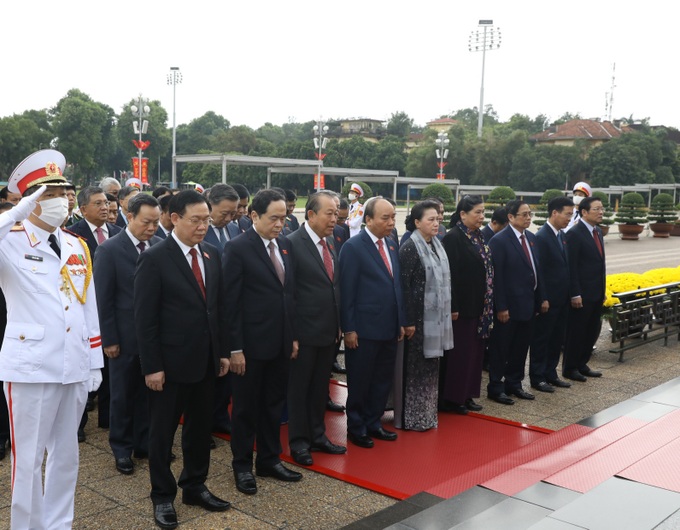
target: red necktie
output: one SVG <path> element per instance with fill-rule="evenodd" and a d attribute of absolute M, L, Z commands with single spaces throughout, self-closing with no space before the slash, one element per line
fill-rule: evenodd
<path fill-rule="evenodd" d="M 530 253 L 527 245 L 525 235 L 521 233 L 520 237 L 521 243 L 528 262 L 532 267 L 533 270 L 533 266 Z"/>
<path fill-rule="evenodd" d="M 597 233 L 597 229 L 595 227 L 592 232 L 595 243 L 601 257 L 603 257 L 603 250 L 601 242 Z"/>
<path fill-rule="evenodd" d="M 192 271 L 198 284 L 204 299 L 206 298 L 206 294 L 205 287 L 202 276 L 200 267 L 198 261 L 198 254 L 195 248 L 191 248 L 190 252 L 192 259 L 191 265 Z"/>
<path fill-rule="evenodd" d="M 384 248 L 384 244 L 382 239 L 378 239 L 377 242 L 379 252 L 388 271 L 393 278 L 393 275 L 388 258 L 387 257 Z"/>
<path fill-rule="evenodd" d="M 275 243 L 272 241 L 270 241 L 268 247 L 270 251 L 270 258 L 272 262 L 275 269 L 277 275 L 282 285 L 285 283 L 285 272 L 283 267 L 279 261 L 275 251 L 276 247 Z"/>
<path fill-rule="evenodd" d="M 106 239 L 104 235 L 103 231 L 101 227 L 97 227 L 95 230 L 96 237 L 99 244 L 103 243 Z"/>
<path fill-rule="evenodd" d="M 322 238 L 319 242 L 323 249 L 323 260 L 326 271 L 331 281 L 333 281 L 334 277 L 332 258 L 327 246 L 326 241 Z"/>

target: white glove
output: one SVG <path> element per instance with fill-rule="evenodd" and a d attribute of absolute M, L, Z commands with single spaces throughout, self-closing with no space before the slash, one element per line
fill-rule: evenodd
<path fill-rule="evenodd" d="M 20 222 L 28 218 L 35 208 L 38 200 L 48 187 L 44 185 L 35 192 L 28 196 L 22 198 L 15 207 L 8 211 L 8 215 L 16 222 Z"/>
<path fill-rule="evenodd" d="M 102 373 L 100 369 L 92 369 L 90 372 L 90 377 L 88 383 L 88 392 L 93 392 L 97 391 L 101 384 L 103 378 Z"/>

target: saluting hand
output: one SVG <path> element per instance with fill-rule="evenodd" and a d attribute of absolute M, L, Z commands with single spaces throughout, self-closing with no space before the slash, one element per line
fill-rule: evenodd
<path fill-rule="evenodd" d="M 35 210 L 38 200 L 48 187 L 44 184 L 35 192 L 30 195 L 23 197 L 16 206 L 9 211 L 9 214 L 15 222 L 20 222 L 28 218 L 31 213 Z"/>

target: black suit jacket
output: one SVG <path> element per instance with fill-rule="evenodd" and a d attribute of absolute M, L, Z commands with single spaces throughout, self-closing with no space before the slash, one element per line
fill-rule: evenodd
<path fill-rule="evenodd" d="M 333 281 L 328 275 L 319 251 L 320 245 L 315 245 L 303 224 L 299 229 L 290 235 L 287 239 L 291 242 L 295 274 L 295 307 L 296 315 L 295 326 L 298 331 L 298 339 L 301 345 L 306 345 L 322 347 L 332 344 L 339 336 L 340 323 L 339 316 L 339 304 L 340 300 L 339 285 L 339 276 L 335 248 L 331 235 L 325 239 L 334 265 Z"/>
<path fill-rule="evenodd" d="M 518 321 L 529 321 L 540 308 L 540 304 L 545 298 L 542 292 L 543 287 L 540 280 L 540 258 L 534 234 L 525 229 L 524 233 L 531 252 L 538 277 L 535 279 L 533 268 L 528 262 L 523 249 L 511 226 L 509 225 L 504 229 L 498 232 L 489 242 L 494 266 L 494 290 L 495 312 L 509 310 L 511 319 Z M 538 284 L 534 290 L 535 282 Z"/>
<path fill-rule="evenodd" d="M 598 303 L 604 300 L 606 277 L 606 270 L 603 238 L 599 227 L 594 229 L 600 241 L 604 253 L 600 255 L 593 237 L 582 219 L 568 230 L 566 236 L 569 259 L 570 279 L 570 297 L 581 296 L 583 301 Z"/>
<path fill-rule="evenodd" d="M 558 238 L 547 222 L 536 234 L 536 245 L 539 249 L 541 278 L 546 298 L 549 302 L 551 308 L 561 307 L 569 301 L 569 285 L 570 279 L 567 252 L 566 234 L 562 232 Z"/>
<path fill-rule="evenodd" d="M 294 300 L 294 267 L 291 254 L 292 250 L 290 242 L 280 235 L 277 240 L 285 270 L 285 284 L 281 284 L 262 239 L 253 227 L 225 245 L 222 257 L 224 284 L 223 297 L 225 301 L 231 351 L 243 351 L 246 357 L 261 360 L 272 360 L 283 351 L 287 358 L 292 351 L 292 343 L 296 338 L 294 328 L 295 311 Z"/>
<path fill-rule="evenodd" d="M 85 239 L 91 256 L 94 256 L 98 243 L 96 238 L 85 219 L 81 219 L 81 220 L 67 228 L 67 230 Z M 120 227 L 110 223 L 105 223 L 108 231 L 109 238 L 112 238 L 122 230 Z"/>
<path fill-rule="evenodd" d="M 486 243 L 488 244 L 488 243 L 492 237 L 494 237 L 495 233 L 490 226 L 490 224 L 488 224 L 482 228 L 481 229 L 482 236 L 484 237 Z"/>
<path fill-rule="evenodd" d="M 222 334 L 225 328 L 224 309 L 220 295 L 222 288 L 219 253 L 213 246 L 203 243 L 199 245 L 205 269 L 205 287 L 207 300 L 202 294 L 188 261 L 174 237 L 169 237 L 154 245 L 139 256 L 134 279 L 134 313 L 141 365 L 143 375 L 164 371 L 166 380 L 179 383 L 195 383 L 205 378 L 208 362 L 212 363 L 215 374 L 219 374 L 219 359 L 229 357 L 229 349 Z"/>
<path fill-rule="evenodd" d="M 125 217 L 123 213 L 119 210 L 115 225 L 123 229 L 127 227 L 127 225 Z"/>
<path fill-rule="evenodd" d="M 480 316 L 484 307 L 484 296 L 487 290 L 486 277 L 486 271 L 482 257 L 478 250 L 463 232 L 455 225 L 442 240 L 442 244 L 446 252 L 450 267 L 452 296 L 451 301 L 451 311 L 460 313 L 460 318 L 476 318 Z"/>
<path fill-rule="evenodd" d="M 95 268 L 93 276 L 96 290 L 102 345 L 106 347 L 118 344 L 123 355 L 138 355 L 134 315 L 134 278 L 136 266 L 140 253 L 124 229 L 123 230 L 97 247 L 94 257 Z M 153 246 L 163 240 L 155 236 L 146 243 Z"/>

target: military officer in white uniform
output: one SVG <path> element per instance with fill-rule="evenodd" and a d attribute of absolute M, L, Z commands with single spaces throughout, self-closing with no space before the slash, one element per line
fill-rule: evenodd
<path fill-rule="evenodd" d="M 364 195 L 363 190 L 359 184 L 353 183 L 351 186 L 348 194 L 348 198 L 350 202 L 347 223 L 349 227 L 350 237 L 352 237 L 360 233 L 363 221 L 364 213 L 364 208 L 358 199 Z"/>
<path fill-rule="evenodd" d="M 0 215 L 0 286 L 7 300 L 7 325 L 0 355 L 0 375 L 9 407 L 12 466 L 11 529 L 66 529 L 72 527 L 79 458 L 77 432 L 88 392 L 96 390 L 100 383 L 103 358 L 90 256 L 85 242 L 59 228 L 69 212 L 65 187 L 70 185 L 62 175 L 65 164 L 63 154 L 53 150 L 41 150 L 27 157 L 10 175 L 9 190 L 24 196 L 16 207 Z M 40 470 L 46 453 L 44 487 Z"/>
<path fill-rule="evenodd" d="M 592 190 L 589 184 L 585 182 L 581 181 L 575 184 L 573 190 L 573 195 L 572 199 L 576 207 L 574 210 L 572 217 L 567 226 L 564 230 L 566 232 L 571 228 L 578 222 L 580 218 L 580 214 L 578 210 L 578 205 L 584 198 L 592 196 Z"/>

